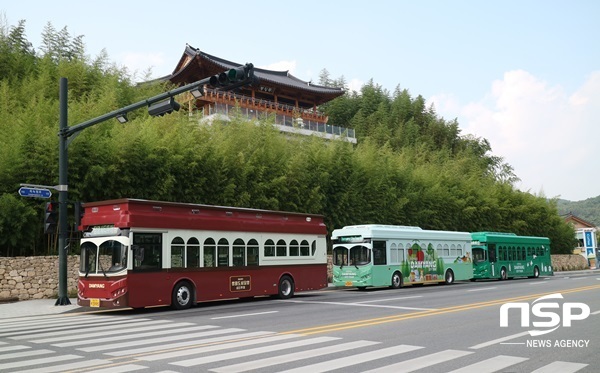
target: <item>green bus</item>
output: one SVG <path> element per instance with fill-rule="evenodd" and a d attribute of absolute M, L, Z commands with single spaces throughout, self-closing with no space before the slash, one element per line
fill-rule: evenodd
<path fill-rule="evenodd" d="M 513 233 L 479 232 L 472 233 L 473 274 L 473 279 L 497 279 L 504 280 L 515 277 L 529 277 L 536 278 L 542 275 L 553 275 L 550 251 L 550 239 L 545 237 L 519 236 Z"/>
<path fill-rule="evenodd" d="M 397 288 L 407 285 L 444 282 L 450 284 L 457 280 L 470 280 L 473 275 L 473 267 L 471 259 L 471 235 L 467 232 L 424 230 L 418 227 L 385 225 L 353 225 L 334 230 L 332 234 L 333 252 L 333 285 L 363 289 L 367 287 L 386 286 Z"/>

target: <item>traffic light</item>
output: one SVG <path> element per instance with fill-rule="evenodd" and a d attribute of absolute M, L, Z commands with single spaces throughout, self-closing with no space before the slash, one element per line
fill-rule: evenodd
<path fill-rule="evenodd" d="M 148 111 L 151 116 L 162 116 L 166 114 L 169 114 L 180 109 L 180 104 L 178 103 L 171 97 L 169 100 L 162 101 L 152 104 L 148 107 Z"/>
<path fill-rule="evenodd" d="M 58 202 L 47 202 L 45 210 L 44 230 L 45 234 L 51 234 L 56 233 L 57 229 L 58 221 L 58 209 L 59 205 Z"/>
<path fill-rule="evenodd" d="M 79 226 L 81 225 L 81 221 L 84 215 L 84 209 L 81 202 L 74 202 L 73 204 L 74 210 L 74 214 L 75 230 L 79 230 Z"/>
<path fill-rule="evenodd" d="M 254 72 L 252 64 L 246 64 L 246 65 L 227 70 L 219 74 L 210 77 L 209 81 L 209 85 L 215 88 L 220 88 L 223 90 L 232 89 L 242 85 L 248 84 L 252 81 Z"/>

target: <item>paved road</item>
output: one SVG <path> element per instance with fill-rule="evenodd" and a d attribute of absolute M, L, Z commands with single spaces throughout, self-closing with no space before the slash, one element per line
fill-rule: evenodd
<path fill-rule="evenodd" d="M 457 285 L 373 291 L 339 290 L 319 292 L 285 301 L 262 300 L 218 303 L 179 312 L 166 310 L 126 311 L 99 313 L 66 312 L 61 314 L 28 316 L 0 319 L 0 371 L 5 372 L 247 372 L 322 372 L 326 371 L 355 372 L 537 372 L 598 372 L 597 355 L 599 350 L 600 282 L 597 275 L 505 282 L 466 283 Z M 543 336 L 532 338 L 516 319 L 508 329 L 498 327 L 498 311 L 501 303 L 509 299 L 533 302 L 542 294 L 561 291 L 566 301 L 588 303 L 592 313 L 586 320 L 574 321 L 571 327 L 564 327 Z M 589 346 L 528 346 L 532 340 L 553 344 L 557 341 L 588 341 Z"/>

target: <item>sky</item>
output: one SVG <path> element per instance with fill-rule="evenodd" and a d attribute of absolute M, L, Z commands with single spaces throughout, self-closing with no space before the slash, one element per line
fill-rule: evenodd
<path fill-rule="evenodd" d="M 279 0 L 209 2 L 121 1 L 107 0 L 99 2 L 52 0 L 32 3 L 13 1 L 0 4 L 0 25 L 14 26 L 25 19 L 26 36 L 37 50 L 41 45 L 41 35 L 48 22 L 58 31 L 66 27 L 72 37 L 83 35 L 87 53 L 92 59 L 105 50 L 110 60 L 141 80 L 148 72 L 153 79 L 172 73 L 187 44 L 213 55 L 241 64 L 252 62 L 256 67 L 288 71 L 301 80 L 318 82 L 321 71 L 325 68 L 332 79 L 344 77 L 350 89 L 357 91 L 370 80 L 392 93 L 396 88 L 407 89 L 413 97 L 420 95 L 446 120 L 457 120 L 462 134 L 488 139 L 494 153 L 512 166 L 520 182 L 516 184 L 519 189 L 540 196 L 577 201 L 600 196 L 600 48 L 600 0 L 420 0 L 366 1 L 344 0 L 286 2 Z"/>

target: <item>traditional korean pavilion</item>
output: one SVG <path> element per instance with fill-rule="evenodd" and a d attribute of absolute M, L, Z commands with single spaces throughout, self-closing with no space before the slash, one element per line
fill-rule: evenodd
<path fill-rule="evenodd" d="M 203 97 L 193 99 L 203 118 L 210 118 L 216 115 L 226 115 L 237 106 L 243 115 L 251 119 L 264 117 L 275 114 L 275 123 L 283 132 L 293 132 L 308 135 L 319 131 L 326 138 L 344 137 L 349 141 L 356 143 L 353 129 L 349 129 L 329 124 L 327 116 L 318 110 L 318 106 L 345 94 L 343 88 L 326 87 L 303 81 L 293 76 L 287 71 L 275 71 L 254 67 L 255 83 L 237 88 L 230 91 L 221 91 L 205 85 Z M 185 50 L 172 74 L 162 78 L 178 85 L 188 84 L 220 73 L 226 70 L 244 65 L 208 54 L 186 44 Z"/>

